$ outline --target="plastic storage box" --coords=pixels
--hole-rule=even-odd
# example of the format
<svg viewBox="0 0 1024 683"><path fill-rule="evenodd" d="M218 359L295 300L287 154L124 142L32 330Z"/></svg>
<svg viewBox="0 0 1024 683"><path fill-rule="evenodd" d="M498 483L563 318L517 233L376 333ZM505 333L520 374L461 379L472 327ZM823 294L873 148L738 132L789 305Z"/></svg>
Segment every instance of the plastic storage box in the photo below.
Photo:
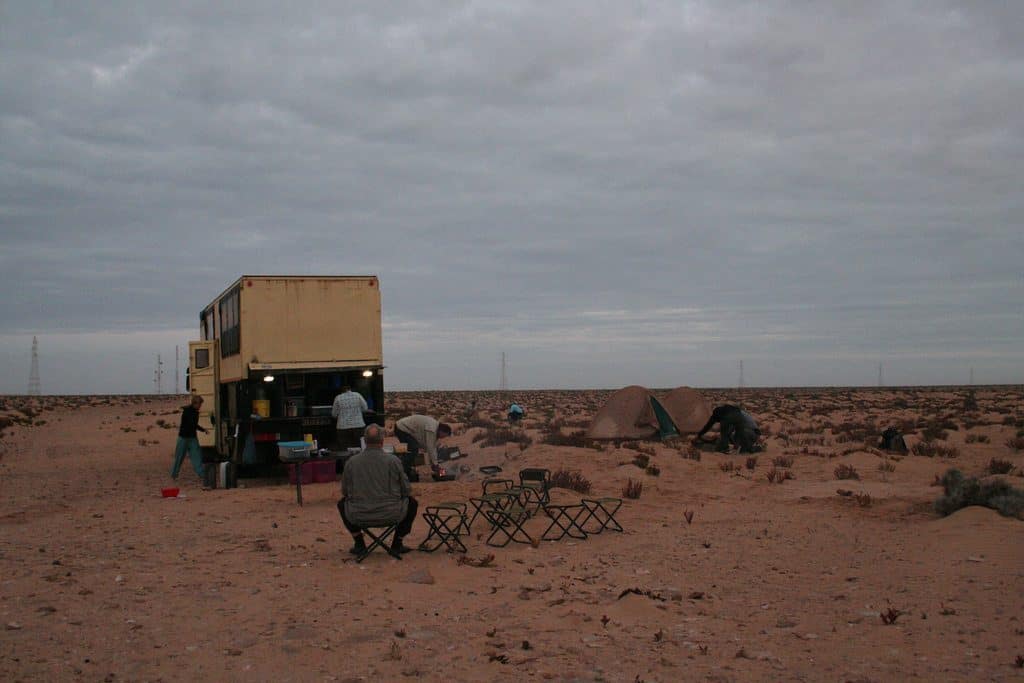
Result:
<svg viewBox="0 0 1024 683"><path fill-rule="evenodd" d="M279 459L284 462L293 462L297 460L304 460L309 458L312 448L312 444L304 441L283 441L278 443L279 449Z"/></svg>

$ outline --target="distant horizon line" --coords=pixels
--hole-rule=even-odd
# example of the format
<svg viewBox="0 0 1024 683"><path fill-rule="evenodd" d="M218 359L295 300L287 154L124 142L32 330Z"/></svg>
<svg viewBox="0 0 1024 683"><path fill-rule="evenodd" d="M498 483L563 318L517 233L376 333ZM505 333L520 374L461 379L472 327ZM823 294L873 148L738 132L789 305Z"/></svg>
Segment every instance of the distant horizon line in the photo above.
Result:
<svg viewBox="0 0 1024 683"><path fill-rule="evenodd" d="M676 387L644 387L651 390L669 390L684 386L699 390L724 391L777 390L836 389L881 390L904 389L963 389L1024 387L1024 382L977 384L917 384L880 386L876 385L797 385L775 386L703 386L680 385ZM386 389L384 393L410 393L433 392L456 393L506 393L529 392L582 391L617 391L627 386L644 386L642 385L625 385L619 387L557 388L483 389L462 388L458 389ZM143 397L188 397L190 393L153 393L125 392L123 393L73 393L51 394L44 393L36 395L23 393L0 394L1 398L11 398L82 397L86 396L105 397L115 396L122 397L136 396Z"/></svg>

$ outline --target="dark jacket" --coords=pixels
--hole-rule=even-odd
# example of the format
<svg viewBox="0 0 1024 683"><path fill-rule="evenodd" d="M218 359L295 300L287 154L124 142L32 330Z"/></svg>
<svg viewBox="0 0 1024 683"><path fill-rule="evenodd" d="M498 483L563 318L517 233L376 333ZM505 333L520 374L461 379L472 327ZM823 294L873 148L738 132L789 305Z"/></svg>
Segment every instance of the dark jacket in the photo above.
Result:
<svg viewBox="0 0 1024 683"><path fill-rule="evenodd" d="M728 432L740 428L759 432L756 422L750 414L736 406L730 405L723 405L715 408L707 422L697 435L698 438L704 435L716 423L720 424L720 432Z"/></svg>
<svg viewBox="0 0 1024 683"><path fill-rule="evenodd" d="M190 405L183 409L178 435L179 437L188 438L196 438L197 434L197 430L206 432L206 430L198 425L199 417L199 413L197 409Z"/></svg>

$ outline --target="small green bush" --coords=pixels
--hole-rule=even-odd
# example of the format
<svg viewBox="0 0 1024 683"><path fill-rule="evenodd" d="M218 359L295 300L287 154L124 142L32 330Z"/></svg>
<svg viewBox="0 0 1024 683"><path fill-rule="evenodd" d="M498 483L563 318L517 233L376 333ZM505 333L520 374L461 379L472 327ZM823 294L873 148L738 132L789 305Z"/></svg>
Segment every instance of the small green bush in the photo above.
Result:
<svg viewBox="0 0 1024 683"><path fill-rule="evenodd" d="M966 477L958 470L950 468L940 480L945 494L934 503L936 511L945 516L965 507L975 505L991 508L1006 516L1024 519L1024 491L1014 488L1001 479L982 483L975 477Z"/></svg>
<svg viewBox="0 0 1024 683"><path fill-rule="evenodd" d="M591 482L583 476L580 471L573 471L562 469L554 471L551 475L551 486L554 488L564 488L586 494L591 492Z"/></svg>

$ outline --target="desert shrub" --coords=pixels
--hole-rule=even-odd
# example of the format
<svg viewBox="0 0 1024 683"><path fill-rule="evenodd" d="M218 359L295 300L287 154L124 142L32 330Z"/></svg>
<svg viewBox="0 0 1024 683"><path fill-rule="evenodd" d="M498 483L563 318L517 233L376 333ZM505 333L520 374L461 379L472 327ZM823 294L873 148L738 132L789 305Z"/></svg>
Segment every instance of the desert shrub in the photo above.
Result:
<svg viewBox="0 0 1024 683"><path fill-rule="evenodd" d="M983 482L974 477L966 477L958 470L952 469L947 471L940 481L945 493L934 504L936 511L943 515L948 515L967 506L978 505L996 510L1002 515L1024 519L1024 491L1014 488L1002 480Z"/></svg>
<svg viewBox="0 0 1024 683"><path fill-rule="evenodd" d="M894 472L896 468L895 464L893 462L886 460L882 460L878 465L878 470L885 472Z"/></svg>
<svg viewBox="0 0 1024 683"><path fill-rule="evenodd" d="M781 467L788 468L792 466L794 461L791 456L777 456L772 460L772 464L777 467Z"/></svg>
<svg viewBox="0 0 1024 683"><path fill-rule="evenodd" d="M1007 460L992 458L987 467L987 471L991 474L1005 474L1010 472L1014 467L1013 463Z"/></svg>
<svg viewBox="0 0 1024 683"><path fill-rule="evenodd" d="M870 495L866 492L859 492L861 493L854 494L853 497L860 507L870 507L872 503L872 499Z"/></svg>
<svg viewBox="0 0 1024 683"><path fill-rule="evenodd" d="M685 450L681 450L681 455L685 458L693 460L699 462L702 458L702 451L697 447L691 444L687 446Z"/></svg>
<svg viewBox="0 0 1024 683"><path fill-rule="evenodd" d="M773 467L769 469L765 476L770 483L782 483L786 480L794 478L792 474L788 469L778 468L773 466Z"/></svg>
<svg viewBox="0 0 1024 683"><path fill-rule="evenodd" d="M1024 437L1018 436L1011 439L1006 440L1006 445L1016 451L1024 450Z"/></svg>
<svg viewBox="0 0 1024 683"><path fill-rule="evenodd" d="M653 446L641 444L638 444L635 448L637 452L651 456L656 455L656 450Z"/></svg>
<svg viewBox="0 0 1024 683"><path fill-rule="evenodd" d="M923 429L921 436L924 441L944 440L948 437L948 433L940 426L936 424L930 424Z"/></svg>
<svg viewBox="0 0 1024 683"><path fill-rule="evenodd" d="M731 472L739 468L737 466L732 460L728 460L719 464L719 468L724 472Z"/></svg>
<svg viewBox="0 0 1024 683"><path fill-rule="evenodd" d="M557 446L580 447L586 447L590 444L583 430L577 430L565 435L560 431L553 431L546 434L543 439L543 443Z"/></svg>
<svg viewBox="0 0 1024 683"><path fill-rule="evenodd" d="M509 428L497 427L493 427L474 435L472 442L478 444L482 447L497 446L502 446L508 443L515 443L519 445L522 450L532 444L532 439L524 432Z"/></svg>
<svg viewBox="0 0 1024 683"><path fill-rule="evenodd" d="M580 493L586 494L591 491L591 482L583 476L580 471L560 469L555 471L551 474L551 486L555 488L561 488L576 491Z"/></svg>
<svg viewBox="0 0 1024 683"><path fill-rule="evenodd" d="M479 416L472 416L466 423L466 428L473 428L492 429L497 426L492 420Z"/></svg>
<svg viewBox="0 0 1024 683"><path fill-rule="evenodd" d="M841 464L835 468L834 475L837 480L841 480L860 479L859 473L857 471L853 466L846 464Z"/></svg>
<svg viewBox="0 0 1024 683"><path fill-rule="evenodd" d="M959 456L959 450L955 447L938 444L932 441L921 441L913 445L911 451L914 455L926 457L936 457L955 458Z"/></svg>
<svg viewBox="0 0 1024 683"><path fill-rule="evenodd" d="M660 469L657 465L651 464L645 470L648 475L656 477L660 475Z"/></svg>
<svg viewBox="0 0 1024 683"><path fill-rule="evenodd" d="M643 486L642 482L628 479L626 484L622 490L622 494L624 498L637 499L641 496Z"/></svg>
<svg viewBox="0 0 1024 683"><path fill-rule="evenodd" d="M987 435L981 434L967 434L965 441L967 444L978 443L990 443L990 439Z"/></svg>
<svg viewBox="0 0 1024 683"><path fill-rule="evenodd" d="M978 411L978 403L974 391L972 390L967 392L963 399L962 410L965 412L974 411Z"/></svg>
<svg viewBox="0 0 1024 683"><path fill-rule="evenodd" d="M745 465L746 469L753 471L756 467L758 460L758 456L751 456L746 458Z"/></svg>
<svg viewBox="0 0 1024 683"><path fill-rule="evenodd" d="M649 463L649 455L644 453L640 453L633 458L632 463L639 468L643 469L647 467Z"/></svg>

